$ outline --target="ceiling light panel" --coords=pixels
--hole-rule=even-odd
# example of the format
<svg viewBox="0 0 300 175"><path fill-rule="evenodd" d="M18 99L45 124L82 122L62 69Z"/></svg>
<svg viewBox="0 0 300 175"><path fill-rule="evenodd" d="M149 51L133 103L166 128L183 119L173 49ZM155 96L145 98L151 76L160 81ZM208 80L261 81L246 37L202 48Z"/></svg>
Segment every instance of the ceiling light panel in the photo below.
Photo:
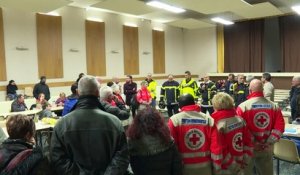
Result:
<svg viewBox="0 0 300 175"><path fill-rule="evenodd" d="M185 9L173 6L174 5L170 5L159 1L151 1L146 3L147 5L161 9L175 13L182 13L186 11Z"/></svg>
<svg viewBox="0 0 300 175"><path fill-rule="evenodd" d="M135 15L141 15L157 11L157 9L150 6L147 6L144 2L136 0L127 0L124 2L125 0L109 0L101 2L100 2L91 6L91 7L102 8L100 9L105 9L117 12L130 14Z"/></svg>

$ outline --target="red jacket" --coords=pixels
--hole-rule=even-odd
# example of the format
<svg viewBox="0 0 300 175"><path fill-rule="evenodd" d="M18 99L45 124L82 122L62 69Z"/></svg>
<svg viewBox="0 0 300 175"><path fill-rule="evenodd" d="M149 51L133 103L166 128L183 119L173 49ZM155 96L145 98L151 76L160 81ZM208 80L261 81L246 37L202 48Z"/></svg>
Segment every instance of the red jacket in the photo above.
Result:
<svg viewBox="0 0 300 175"><path fill-rule="evenodd" d="M204 169L211 171L212 166L211 165L212 157L220 156L222 152L219 146L219 139L216 128L213 122L212 118L208 117L204 113L200 113L200 107L196 105L192 105L181 108L182 112L175 115L171 117L168 124L170 129L171 134L173 137L180 153L181 153L184 163L185 169L191 169L206 172ZM217 163L216 161L212 163Z"/></svg>
<svg viewBox="0 0 300 175"><path fill-rule="evenodd" d="M149 102L151 102L151 97L150 93L147 88L140 88L142 89L138 90L136 97L138 102L141 103L144 101Z"/></svg>
<svg viewBox="0 0 300 175"><path fill-rule="evenodd" d="M252 156L253 150L252 137L249 131L243 118L237 115L235 109L230 109L228 110L224 110L216 111L212 114L218 133L221 138L221 144L216 146L219 146L222 151L222 156L223 160L220 173L223 174L234 174L242 168L245 162L247 164ZM219 157L215 157L215 159L220 159ZM217 166L216 169L220 169Z"/></svg>
<svg viewBox="0 0 300 175"><path fill-rule="evenodd" d="M248 100L238 106L237 110L237 114L244 118L251 133L254 137L254 144L257 145L254 149L257 150L263 150L269 145L271 145L278 141L284 131L285 123L280 108L272 102L263 97L263 92L255 92L248 95Z"/></svg>

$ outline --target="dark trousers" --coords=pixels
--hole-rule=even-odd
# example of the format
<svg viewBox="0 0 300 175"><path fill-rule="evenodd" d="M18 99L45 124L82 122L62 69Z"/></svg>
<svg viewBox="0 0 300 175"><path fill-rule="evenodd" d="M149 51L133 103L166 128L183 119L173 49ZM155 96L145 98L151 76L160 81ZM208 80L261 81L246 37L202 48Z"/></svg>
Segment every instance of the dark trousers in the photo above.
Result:
<svg viewBox="0 0 300 175"><path fill-rule="evenodd" d="M208 111L210 115L211 115L214 111L213 107L205 107L201 106L201 112L205 113L205 115L207 111Z"/></svg>
<svg viewBox="0 0 300 175"><path fill-rule="evenodd" d="M171 105L167 105L168 115L169 117L173 116L173 115L178 113L179 112L179 108L178 104L175 104Z"/></svg>

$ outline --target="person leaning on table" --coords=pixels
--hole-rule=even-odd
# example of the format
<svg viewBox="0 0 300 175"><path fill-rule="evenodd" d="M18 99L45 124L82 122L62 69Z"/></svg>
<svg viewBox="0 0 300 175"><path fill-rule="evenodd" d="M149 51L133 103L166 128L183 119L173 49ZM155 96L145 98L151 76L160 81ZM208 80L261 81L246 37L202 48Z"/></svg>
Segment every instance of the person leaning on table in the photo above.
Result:
<svg viewBox="0 0 300 175"><path fill-rule="evenodd" d="M11 105L11 112L18 112L28 110L28 109L24 101L24 96L23 94L19 94L18 96L17 94L17 99L14 100Z"/></svg>

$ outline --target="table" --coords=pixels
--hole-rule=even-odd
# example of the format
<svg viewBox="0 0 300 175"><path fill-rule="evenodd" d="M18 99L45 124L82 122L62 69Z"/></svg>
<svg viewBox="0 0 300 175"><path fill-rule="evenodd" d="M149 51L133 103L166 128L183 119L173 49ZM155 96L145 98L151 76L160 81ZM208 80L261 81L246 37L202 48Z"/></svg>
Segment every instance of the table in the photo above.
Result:
<svg viewBox="0 0 300 175"><path fill-rule="evenodd" d="M4 117L2 118L5 119L9 116L12 115L22 114L25 115L35 115L43 110L39 109L32 109L34 110L29 110L17 112L2 113L1 112L0 117Z"/></svg>
<svg viewBox="0 0 300 175"><path fill-rule="evenodd" d="M292 132L285 132L284 131L283 136L294 137L300 138L300 125L290 124L285 124L285 129L293 129L297 132L290 133Z"/></svg>

